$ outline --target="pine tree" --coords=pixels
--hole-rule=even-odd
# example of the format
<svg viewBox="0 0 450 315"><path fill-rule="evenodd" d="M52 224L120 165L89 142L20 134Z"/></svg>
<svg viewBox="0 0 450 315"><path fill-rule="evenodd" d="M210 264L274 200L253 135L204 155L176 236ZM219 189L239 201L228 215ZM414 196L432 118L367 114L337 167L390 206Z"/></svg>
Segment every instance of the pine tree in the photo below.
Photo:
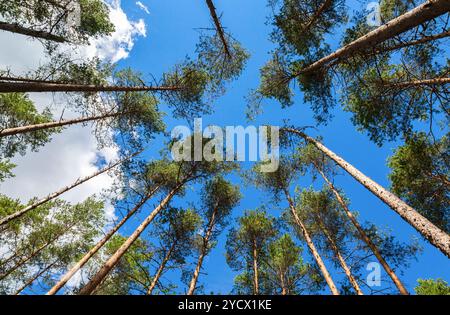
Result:
<svg viewBox="0 0 450 315"><path fill-rule="evenodd" d="M155 229L155 234L160 238L160 249L157 253L160 258L160 263L153 277L150 285L147 290L146 295L152 295L160 281L161 277L167 269L169 269L168 264L172 262L171 270L174 266L179 266L185 263L186 257L188 257L193 249L194 241L194 237L200 226L201 220L200 216L194 211L190 209L186 210L170 208L164 212L159 223L157 223L162 225L167 224L166 228Z"/></svg>
<svg viewBox="0 0 450 315"><path fill-rule="evenodd" d="M241 197L238 186L234 186L222 177L219 176L214 178L206 183L202 195L202 205L201 212L204 219L204 230L203 234L198 236L197 240L197 244L198 257L195 269L189 284L187 295L193 295L197 288L197 284L200 272L202 268L204 259L212 249L217 238L227 224L228 218L233 208L239 203Z"/></svg>
<svg viewBox="0 0 450 315"><path fill-rule="evenodd" d="M275 225L275 221L273 217L267 215L265 211L257 209L252 211L246 211L243 216L239 218L239 223L237 227L230 230L227 239L227 262L234 270L245 270L247 274L252 275L252 291L254 295L261 295L259 279L260 267L263 263L263 257L266 255L268 243L277 234ZM249 271L244 269L251 266Z"/></svg>

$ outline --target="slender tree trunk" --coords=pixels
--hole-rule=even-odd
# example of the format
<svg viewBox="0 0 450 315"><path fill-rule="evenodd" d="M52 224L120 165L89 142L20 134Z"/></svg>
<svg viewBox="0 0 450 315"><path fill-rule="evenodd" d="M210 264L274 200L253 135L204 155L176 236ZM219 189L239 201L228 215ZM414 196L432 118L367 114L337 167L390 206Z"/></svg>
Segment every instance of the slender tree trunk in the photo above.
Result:
<svg viewBox="0 0 450 315"><path fill-rule="evenodd" d="M227 40L226 40L224 31L220 21L217 15L215 7L212 1L213 0L206 0L207 5L209 9L210 13L211 16L215 25L217 32L218 33L224 47L224 51L227 57L230 59L232 58L229 48Z"/></svg>
<svg viewBox="0 0 450 315"><path fill-rule="evenodd" d="M253 245L253 263L254 281L254 295L259 295L259 289L258 270L258 264L257 259L258 255L257 250L256 240L254 240Z"/></svg>
<svg viewBox="0 0 450 315"><path fill-rule="evenodd" d="M333 0L325 0L323 3L314 14L306 25L305 24L304 30L309 30L309 29L316 21L321 14L331 5L332 1Z"/></svg>
<svg viewBox="0 0 450 315"><path fill-rule="evenodd" d="M38 207L47 202L56 198L66 192L74 188L95 177L104 173L121 164L137 155L141 153L142 151L136 153L114 163L86 177L79 179L72 184L61 189L36 202L35 203L24 208L12 214L5 217L0 220L0 226L4 225L15 219L20 217L32 210Z"/></svg>
<svg viewBox="0 0 450 315"><path fill-rule="evenodd" d="M27 92L128 92L151 91L177 91L181 89L180 87L172 86L155 86L157 87L149 86L102 86L82 84L72 84L37 82L5 82L0 81L0 93Z"/></svg>
<svg viewBox="0 0 450 315"><path fill-rule="evenodd" d="M149 288L148 287L147 295L152 295L152 293L158 282L164 270L167 263L171 257L172 254L176 246L176 241L174 241L162 261L155 275Z"/></svg>
<svg viewBox="0 0 450 315"><path fill-rule="evenodd" d="M294 203L287 190L285 190L285 194L290 207L291 213L296 223L300 229L306 242L309 249L321 271L321 272L331 291L333 295L339 295L339 291L338 291L336 286L322 259L315 246L305 226L298 216L295 209Z"/></svg>
<svg viewBox="0 0 450 315"><path fill-rule="evenodd" d="M359 182L367 189L380 199L396 212L407 222L412 226L432 244L438 248L443 253L450 258L450 235L441 230L424 217L414 209L408 205L402 200L374 181L365 175L349 163L337 155L319 142L300 131L290 128L282 128L286 131L297 134L310 143L339 165L343 169Z"/></svg>
<svg viewBox="0 0 450 315"><path fill-rule="evenodd" d="M402 42L398 44L379 49L376 49L375 53L383 53L397 50L399 49L422 44L432 41L444 38L450 36L450 31L446 31L435 35L425 36L418 40L415 40L407 42Z"/></svg>
<svg viewBox="0 0 450 315"><path fill-rule="evenodd" d="M286 295L288 294L288 290L286 286L283 272L280 271L280 282L282 290L281 295Z"/></svg>
<svg viewBox="0 0 450 315"><path fill-rule="evenodd" d="M0 130L0 138L2 137L15 135L43 130L60 127L92 121L101 120L113 117L116 117L128 114L131 112L118 112L116 113L106 114L95 116L80 118L72 119L68 120L56 121L46 123L17 127Z"/></svg>
<svg viewBox="0 0 450 315"><path fill-rule="evenodd" d="M64 38L64 37L56 35L43 31L34 30L32 29L21 26L18 24L12 23L0 22L0 30L2 30L23 35L46 40L61 43L65 43L69 41Z"/></svg>
<svg viewBox="0 0 450 315"><path fill-rule="evenodd" d="M450 9L450 1L446 0L428 0L427 2L392 20L352 42L337 50L331 54L321 59L306 67L292 77L315 71L324 66L328 63L337 59L343 59L351 55L369 48L374 47L388 39L396 36L425 22L447 13Z"/></svg>
<svg viewBox="0 0 450 315"><path fill-rule="evenodd" d="M366 233L349 209L346 203L341 195L334 186L321 169L315 164L316 169L323 178L333 192L341 206L344 211L349 219L355 227L360 235L361 238L371 250L380 263L383 267L398 289L402 295L409 295L409 293L403 284L381 254L377 247L367 235Z"/></svg>
<svg viewBox="0 0 450 315"><path fill-rule="evenodd" d="M212 235L213 229L215 225L216 216L217 214L218 208L216 207L211 216L206 233L203 240L203 244L193 276L191 280L187 294L188 295L193 295L196 288L196 286L198 279L202 266L204 258L207 252L210 238Z"/></svg>
<svg viewBox="0 0 450 315"><path fill-rule="evenodd" d="M351 271L345 260L340 252L338 247L335 242L333 238L329 233L327 229L324 225L322 220L321 220L318 215L317 218L320 228L329 242L334 253L351 284L352 286L355 290L358 295L364 295L358 283L351 272Z"/></svg>
<svg viewBox="0 0 450 315"><path fill-rule="evenodd" d="M450 84L450 77L446 77L442 78L439 78L427 79L404 82L394 83L389 83L385 84L385 88L390 88L399 89L413 87L422 86L441 85Z"/></svg>
<svg viewBox="0 0 450 315"><path fill-rule="evenodd" d="M29 286L36 280L41 276L44 274L54 266L57 262L55 261L39 272L14 293L14 295L18 295Z"/></svg>
<svg viewBox="0 0 450 315"><path fill-rule="evenodd" d="M73 276L73 275L85 265L106 243L133 215L155 194L159 187L156 187L147 194L124 218L111 229L97 244L87 253L58 281L45 295L53 295L57 293Z"/></svg>
<svg viewBox="0 0 450 315"><path fill-rule="evenodd" d="M41 79L37 79L22 77L16 77L4 76L0 76L0 81L22 82L31 83L43 83L48 84L46 83L61 84L69 84L70 82L57 81Z"/></svg>
<svg viewBox="0 0 450 315"><path fill-rule="evenodd" d="M100 269L86 285L80 290L79 295L90 295L99 285L102 281L109 273L115 266L121 258L138 238L146 228L166 205L168 204L173 197L185 183L185 181L183 181L174 188L151 213L136 229L126 241L122 245L103 265Z"/></svg>

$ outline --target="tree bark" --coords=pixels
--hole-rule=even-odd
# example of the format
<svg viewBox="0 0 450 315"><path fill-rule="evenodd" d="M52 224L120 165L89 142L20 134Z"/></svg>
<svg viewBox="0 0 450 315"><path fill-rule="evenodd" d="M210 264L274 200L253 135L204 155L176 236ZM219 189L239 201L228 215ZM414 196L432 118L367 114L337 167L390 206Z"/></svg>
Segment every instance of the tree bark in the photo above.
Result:
<svg viewBox="0 0 450 315"><path fill-rule="evenodd" d="M14 293L14 295L18 295L29 286L36 280L45 273L53 267L56 263L56 261L49 265L41 271L39 272Z"/></svg>
<svg viewBox="0 0 450 315"><path fill-rule="evenodd" d="M224 47L224 51L227 57L230 59L232 58L229 48L227 40L226 40L224 31L220 21L217 15L215 7L212 1L213 0L206 0L207 5L209 9L210 13L211 16L215 25L217 32Z"/></svg>
<svg viewBox="0 0 450 315"><path fill-rule="evenodd" d="M50 122L46 123L17 127L0 130L0 138L2 137L15 135L43 130L60 127L92 121L101 120L108 118L120 116L125 115L131 112L117 112L119 113L114 113L95 116L66 120Z"/></svg>
<svg viewBox="0 0 450 315"><path fill-rule="evenodd" d="M168 204L173 197L179 190L183 186L185 182L181 182L172 190L168 194L162 201L151 213L136 229L126 241L122 245L103 265L100 269L86 285L80 290L79 295L90 295L99 285L102 281L109 273L115 266L121 258L138 238L146 228L166 205Z"/></svg>
<svg viewBox="0 0 450 315"><path fill-rule="evenodd" d="M43 31L34 30L32 29L21 26L18 24L12 23L0 22L0 30L2 30L23 35L46 40L61 43L65 43L69 41L64 38L64 37L56 35Z"/></svg>
<svg viewBox="0 0 450 315"><path fill-rule="evenodd" d="M432 244L448 257L450 258L450 236L433 224L405 202L365 175L349 163L319 142L298 130L290 128L282 128L286 131L297 134L308 142L312 144L318 149L335 162L350 175L402 217L407 222L412 226Z"/></svg>
<svg viewBox="0 0 450 315"><path fill-rule="evenodd" d="M435 18L446 13L450 10L450 1L446 0L428 0L427 2L392 20L352 42L306 67L292 77L318 70L330 62L337 59L342 59L356 53L367 49L371 47L375 47L386 40L413 28L427 21Z"/></svg>
<svg viewBox="0 0 450 315"><path fill-rule="evenodd" d="M404 82L394 83L389 83L385 84L385 88L390 88L399 89L413 87L421 86L440 85L450 84L450 77L446 77L442 78L439 78L427 79Z"/></svg>
<svg viewBox="0 0 450 315"><path fill-rule="evenodd" d="M93 178L104 173L128 160L141 153L143 151L140 151L123 159L116 162L86 177L79 179L72 184L61 189L53 193L31 205L28 206L12 214L5 217L0 220L0 227L8 223L13 220L22 216L30 211L47 202L54 199L59 196L68 191L76 187Z"/></svg>
<svg viewBox="0 0 450 315"><path fill-rule="evenodd" d="M318 215L317 218L320 228L329 242L334 253L351 284L355 290L358 296L359 295L363 295L363 293L358 283L351 272L351 271L345 260L339 250L335 242L324 225L321 219L320 219Z"/></svg>
<svg viewBox="0 0 450 315"><path fill-rule="evenodd" d="M290 207L291 213L296 223L300 229L309 249L321 271L321 272L333 295L339 295L339 291L338 291L336 286L322 259L315 246L305 226L298 216L295 209L294 203L287 190L285 190L285 194Z"/></svg>
<svg viewBox="0 0 450 315"><path fill-rule="evenodd" d="M256 239L253 243L253 263L254 281L254 295L259 295L259 287L258 272L257 253Z"/></svg>
<svg viewBox="0 0 450 315"><path fill-rule="evenodd" d="M450 31L446 31L435 35L425 36L420 39L407 42L402 42L395 45L390 46L383 48L377 49L376 48L375 53L383 53L397 50L399 49L422 44L432 41L444 38L450 36Z"/></svg>
<svg viewBox="0 0 450 315"><path fill-rule="evenodd" d="M176 241L174 241L169 250L166 254L159 267L156 274L155 275L150 286L149 287L146 294L148 295L152 295L152 293L158 282L164 270L167 263L171 257L172 254L176 246Z"/></svg>
<svg viewBox="0 0 450 315"><path fill-rule="evenodd" d="M45 295L53 295L57 293L73 276L73 275L85 265L106 243L133 215L155 194L159 187L157 187L152 190L118 223L86 254L50 289Z"/></svg>
<svg viewBox="0 0 450 315"><path fill-rule="evenodd" d="M203 240L203 244L193 276L190 283L187 295L193 295L196 288L196 286L201 269L203 261L207 251L210 238L212 235L213 229L215 225L216 216L217 214L218 209L217 206L213 212L208 225L208 228Z"/></svg>
<svg viewBox="0 0 450 315"><path fill-rule="evenodd" d="M341 195L327 177L324 172L315 165L316 169L333 192L341 206L343 210L346 214L349 219L355 227L360 235L361 238L371 250L380 263L383 267L398 289L402 295L410 295L406 288L389 265L381 254L376 245L370 239L353 214L349 209L346 203Z"/></svg>
<svg viewBox="0 0 450 315"><path fill-rule="evenodd" d="M286 295L288 294L288 290L287 290L284 278L284 275L281 271L280 274L280 282L282 290L281 295Z"/></svg>
<svg viewBox="0 0 450 315"><path fill-rule="evenodd" d="M0 93L11 93L15 92L19 93L30 92L128 92L151 91L177 91L182 89L176 86L155 86L157 87L149 86L102 86L82 84L51 83L43 82L9 82L0 81Z"/></svg>

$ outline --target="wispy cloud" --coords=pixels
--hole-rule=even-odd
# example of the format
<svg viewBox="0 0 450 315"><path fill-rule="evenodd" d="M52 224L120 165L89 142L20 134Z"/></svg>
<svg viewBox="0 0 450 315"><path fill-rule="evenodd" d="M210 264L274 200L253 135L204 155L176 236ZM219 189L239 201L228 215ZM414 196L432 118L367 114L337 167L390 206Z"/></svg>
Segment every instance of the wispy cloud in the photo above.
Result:
<svg viewBox="0 0 450 315"><path fill-rule="evenodd" d="M144 5L141 1L137 1L136 4L138 7L148 14L150 14L148 7Z"/></svg>

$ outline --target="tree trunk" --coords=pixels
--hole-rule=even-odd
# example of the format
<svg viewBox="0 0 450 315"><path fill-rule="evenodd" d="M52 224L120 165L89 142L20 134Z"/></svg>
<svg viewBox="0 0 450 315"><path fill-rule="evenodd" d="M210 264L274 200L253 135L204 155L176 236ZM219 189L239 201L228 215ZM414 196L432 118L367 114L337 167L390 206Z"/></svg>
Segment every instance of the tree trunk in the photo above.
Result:
<svg viewBox="0 0 450 315"><path fill-rule="evenodd" d="M287 190L285 190L285 194L290 207L291 213L296 223L300 229L309 249L321 271L321 272L331 291L333 295L339 295L339 292L330 275L325 265L314 244L305 226L298 216L295 209L294 203Z"/></svg>
<svg viewBox="0 0 450 315"><path fill-rule="evenodd" d="M232 58L231 54L229 49L227 40L226 40L224 31L220 21L217 15L215 7L212 1L213 0L206 0L207 5L209 9L210 13L211 16L215 25L217 32L224 47L224 51L227 57L230 59Z"/></svg>
<svg viewBox="0 0 450 315"><path fill-rule="evenodd" d="M337 155L319 142L300 131L290 128L284 128L284 130L298 135L313 145L336 163L349 174L396 212L407 222L411 225L431 243L439 249L443 253L450 258L450 235L439 229L428 220L402 200L365 175L349 163Z"/></svg>
<svg viewBox="0 0 450 315"><path fill-rule="evenodd" d="M351 284L352 286L355 290L358 296L359 295L363 295L363 293L358 283L351 272L351 271L342 255L339 250L339 249L334 240L329 233L327 229L324 225L322 220L321 220L318 215L317 218L320 228L329 242L334 253Z"/></svg>
<svg viewBox="0 0 450 315"><path fill-rule="evenodd" d="M181 89L180 87L172 86L158 86L154 87L150 86L102 86L82 84L47 83L45 82L0 82L0 93L25 92L128 92L151 91L177 91Z"/></svg>
<svg viewBox="0 0 450 315"><path fill-rule="evenodd" d="M128 214L107 233L91 250L87 253L58 281L45 295L53 295L57 293L73 276L76 272L82 268L105 244L139 209L155 194L159 187L156 187L145 196Z"/></svg>
<svg viewBox="0 0 450 315"><path fill-rule="evenodd" d="M288 290L286 286L283 272L280 271L280 282L282 290L281 295L286 295L288 294Z"/></svg>
<svg viewBox="0 0 450 315"><path fill-rule="evenodd" d="M301 71L293 76L293 77L318 70L330 62L337 59L343 59L351 55L369 48L374 47L388 39L396 36L421 24L427 21L435 18L447 13L450 9L450 1L446 0L430 0L425 3L402 15L392 20L352 42L337 50L328 56L324 57L301 70Z"/></svg>
<svg viewBox="0 0 450 315"><path fill-rule="evenodd" d="M258 272L257 253L256 239L253 243L253 263L254 281L254 295L259 295L259 285L258 276Z"/></svg>
<svg viewBox="0 0 450 315"><path fill-rule="evenodd" d="M333 192L345 213L355 227L359 233L361 238L371 250L392 280L402 295L409 295L409 293L403 284L381 254L377 247L371 240L366 233L349 209L343 198L334 186L321 169L320 170L316 164L315 166L317 170L323 178Z"/></svg>
<svg viewBox="0 0 450 315"><path fill-rule="evenodd" d="M59 196L68 191L76 187L93 178L104 173L128 160L141 153L143 151L140 151L106 167L86 177L79 179L72 184L61 189L53 193L31 205L28 206L12 214L5 217L0 220L0 226L2 226L17 218L22 216L30 211L47 202L54 199Z"/></svg>
<svg viewBox="0 0 450 315"><path fill-rule="evenodd" d="M4 22L0 22L0 30L2 30L27 36L33 37L55 42L62 43L69 42L64 37L56 35L43 31L34 30L29 28L24 27L14 23L14 24Z"/></svg>
<svg viewBox="0 0 450 315"><path fill-rule="evenodd" d="M217 214L218 208L216 207L212 214L212 215L209 222L207 231L203 240L203 244L193 276L190 283L187 295L193 295L196 288L196 286L201 269L204 258L208 249L209 241L212 234L213 229L215 225L216 216Z"/></svg>
<svg viewBox="0 0 450 315"><path fill-rule="evenodd" d="M80 118L73 119L67 120L57 121L39 124L17 127L0 130L0 138L2 137L16 135L24 133L32 132L65 126L70 125L88 122L91 121L102 120L108 118L120 116L125 115L131 112L120 112L118 113L106 114L102 115Z"/></svg>
<svg viewBox="0 0 450 315"><path fill-rule="evenodd" d="M149 288L148 287L147 295L152 295L152 293L158 282L164 270L167 263L171 257L172 254L176 246L176 241L174 241L169 250L166 254L158 269L156 274L155 275Z"/></svg>
<svg viewBox="0 0 450 315"><path fill-rule="evenodd" d="M395 45L390 46L383 48L377 49L376 48L375 53L383 53L397 50L399 49L422 44L432 41L444 38L450 36L450 31L446 31L435 35L425 36L420 39L407 42L402 42Z"/></svg>
<svg viewBox="0 0 450 315"><path fill-rule="evenodd" d="M56 263L56 261L49 265L41 271L39 272L14 293L14 295L18 295L25 289L29 286L36 280L45 273L53 267Z"/></svg>
<svg viewBox="0 0 450 315"><path fill-rule="evenodd" d="M413 87L421 86L440 85L450 84L450 77L446 77L442 78L439 78L427 79L404 82L394 83L389 83L385 84L385 88L390 88L399 89Z"/></svg>
<svg viewBox="0 0 450 315"><path fill-rule="evenodd" d="M138 238L146 228L166 205L168 204L173 197L186 182L182 182L172 189L168 194L162 201L151 213L136 229L131 235L113 255L105 262L101 268L85 286L80 290L79 295L90 295L115 266L121 258Z"/></svg>

